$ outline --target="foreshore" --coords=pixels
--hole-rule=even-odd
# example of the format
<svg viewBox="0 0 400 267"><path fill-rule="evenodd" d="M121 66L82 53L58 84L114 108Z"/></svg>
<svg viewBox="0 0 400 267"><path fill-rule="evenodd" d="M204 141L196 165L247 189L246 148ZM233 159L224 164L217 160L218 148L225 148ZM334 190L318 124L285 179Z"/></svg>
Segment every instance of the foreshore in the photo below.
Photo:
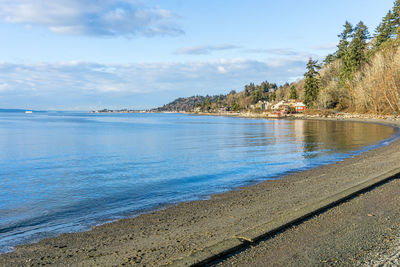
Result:
<svg viewBox="0 0 400 267"><path fill-rule="evenodd" d="M396 140L389 144L343 161L302 172L290 174L278 180L273 180L221 194L214 195L208 200L183 203L134 218L121 220L96 227L87 232L61 235L55 238L45 239L35 244L17 247L13 253L0 255L0 266L35 266L43 264L56 265L106 266L123 265L156 266L165 265L231 237L283 215L289 211L315 203L364 181L400 167L400 140ZM299 119L317 119L352 120L398 126L400 122L395 118L368 118L343 115L332 117L303 116Z"/></svg>

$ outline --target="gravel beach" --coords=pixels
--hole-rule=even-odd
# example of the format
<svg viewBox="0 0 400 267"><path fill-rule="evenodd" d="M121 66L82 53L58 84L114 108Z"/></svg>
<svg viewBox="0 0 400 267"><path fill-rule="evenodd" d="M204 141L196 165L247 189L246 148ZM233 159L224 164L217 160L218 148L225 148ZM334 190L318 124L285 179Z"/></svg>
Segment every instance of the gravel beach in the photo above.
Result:
<svg viewBox="0 0 400 267"><path fill-rule="evenodd" d="M400 140L396 140L388 145L336 163L301 172L288 175L278 180L268 181L222 194L214 195L208 200L182 203L162 210L129 219L125 219L96 227L89 231L80 233L64 234L55 238L45 239L35 244L20 246L16 248L14 252L0 255L0 266L76 265L83 266L158 266L168 264L178 259L282 215L291 210L309 205L364 181L400 167ZM400 182L396 179L388 183L332 209L269 240L263 241L256 246L237 255L233 256L218 264L225 265L261 265L345 265L378 264L386 258L395 257L399 247L400 205ZM400 121L388 121L370 120L369 122L398 125Z"/></svg>
<svg viewBox="0 0 400 267"><path fill-rule="evenodd" d="M396 179L387 183L337 206L302 223L292 227L270 239L264 240L239 253L232 255L221 262L214 264L216 266L400 266L400 179Z"/></svg>

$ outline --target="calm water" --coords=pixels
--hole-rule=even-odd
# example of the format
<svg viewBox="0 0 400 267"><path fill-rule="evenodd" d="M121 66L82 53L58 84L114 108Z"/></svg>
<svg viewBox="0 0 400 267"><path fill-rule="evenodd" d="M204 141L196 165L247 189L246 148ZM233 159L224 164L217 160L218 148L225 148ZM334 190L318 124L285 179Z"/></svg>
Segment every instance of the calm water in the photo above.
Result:
<svg viewBox="0 0 400 267"><path fill-rule="evenodd" d="M397 131L390 127L362 123L309 121L259 120L174 114L99 114L47 112L29 114L2 111L0 115L0 252L10 251L14 245L33 241L60 233L85 230L94 225L158 208L164 205L181 201L199 199L240 186L278 177L286 173L310 168L346 158L377 145L381 145L383 139L393 138Z"/></svg>

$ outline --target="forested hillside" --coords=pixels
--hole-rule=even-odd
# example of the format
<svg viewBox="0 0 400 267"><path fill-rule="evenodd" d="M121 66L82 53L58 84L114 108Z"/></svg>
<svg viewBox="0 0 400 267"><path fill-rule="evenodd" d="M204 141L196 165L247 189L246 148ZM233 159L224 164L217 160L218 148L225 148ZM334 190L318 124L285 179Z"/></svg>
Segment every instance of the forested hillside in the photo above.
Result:
<svg viewBox="0 0 400 267"><path fill-rule="evenodd" d="M261 100L270 101L293 99L302 99L309 108L318 109L331 109L350 112L382 114L399 114L400 108L400 0L396 0L393 7L384 17L372 35L365 24L361 21L354 25L346 20L340 35L336 52L327 56L324 61L320 63L310 58L307 66L307 71L304 75L304 79L291 84L277 85L266 81L258 85L251 83L245 86L243 91L238 93L232 91L226 95L200 97L180 98L161 108L157 111L192 111L215 112L224 110L241 111L247 111L251 105Z"/></svg>

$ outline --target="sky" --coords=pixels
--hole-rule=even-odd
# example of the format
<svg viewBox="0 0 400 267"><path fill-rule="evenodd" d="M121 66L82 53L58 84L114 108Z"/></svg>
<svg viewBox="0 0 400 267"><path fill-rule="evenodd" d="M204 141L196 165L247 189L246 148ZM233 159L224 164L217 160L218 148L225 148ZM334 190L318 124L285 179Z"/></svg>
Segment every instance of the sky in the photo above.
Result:
<svg viewBox="0 0 400 267"><path fill-rule="evenodd" d="M41 110L93 110L107 108L147 109L161 106L177 98L195 95L225 94L232 90L240 91L250 82L259 83L266 80L280 84L299 80L304 75L306 62L310 57L321 60L330 53L334 52L342 26L346 20L356 25L361 19L372 33L383 17L393 5L393 0L342 0L328 1L306 0L249 0L245 1L233 0L35 0L0 0L0 108L15 108Z"/></svg>

